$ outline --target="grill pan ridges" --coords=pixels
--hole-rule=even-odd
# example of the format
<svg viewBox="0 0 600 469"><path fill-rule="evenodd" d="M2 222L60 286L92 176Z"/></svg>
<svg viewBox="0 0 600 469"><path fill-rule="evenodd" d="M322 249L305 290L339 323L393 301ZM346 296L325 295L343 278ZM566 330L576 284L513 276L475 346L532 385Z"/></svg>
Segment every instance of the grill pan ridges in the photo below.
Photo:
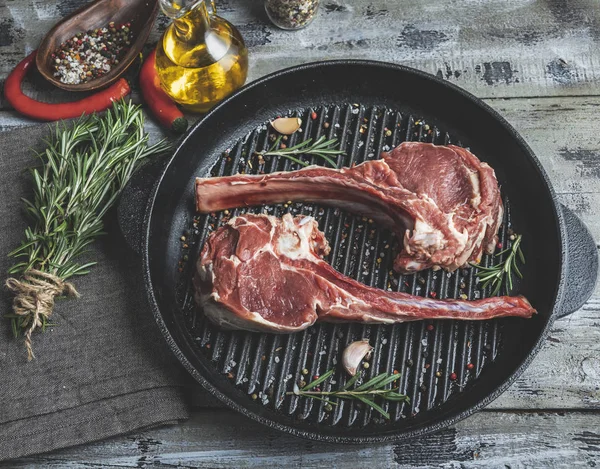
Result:
<svg viewBox="0 0 600 469"><path fill-rule="evenodd" d="M339 271L371 286L407 292L415 295L442 298L459 298L459 291L472 300L478 293L484 298L490 291L481 292L474 277L474 269L461 269L451 274L430 269L419 274L405 275L391 274L394 239L393 233L377 228L367 218L312 204L297 203L287 209L281 204L266 207L240 208L201 217L192 243L195 248L183 268L181 279L180 302L197 343L218 372L228 376L250 399L253 394L265 405L303 420L348 427L375 424L386 424L378 413L353 401L340 401L332 412L326 412L324 402L285 394L292 390L293 382L313 377L335 367L335 388L342 386L348 377L339 364L343 348L352 341L368 337L375 348L365 379L382 372L400 372L400 391L410 396L411 404L382 402L383 408L391 414L391 423L432 409L467 387L500 352L502 320L479 321L421 321L390 326L351 324L320 324L300 333L285 335L223 331L206 320L195 308L191 280L198 253L207 236L230 218L247 212L280 215L287 212L315 216L332 247L328 260ZM382 151L392 148L404 141L420 141L441 144L460 143L420 118L377 106L365 107L356 102L293 111L289 114L303 118L302 131L292 135L286 143L290 146L310 138L337 138L347 154L338 156L338 167L348 166L379 157ZM299 165L284 158L270 157L261 168L253 156L256 151L265 151L272 143L267 137L274 132L264 122L245 139L238 142L217 161L211 172L212 177L238 173L257 174L259 169L269 172L299 169ZM505 198L505 217L500 235L501 243L507 243L506 227L510 225L510 211ZM503 259L484 256L485 266ZM313 156L306 160L316 164L326 164ZM333 387L327 382L321 389L328 391ZM309 370L308 377L301 374L303 367ZM457 373L456 381L449 378L451 373ZM313 111L317 113L317 119L310 118ZM427 330L428 323L435 328L431 331ZM469 363L475 366L470 370L466 369ZM467 287L458 288L462 281Z"/></svg>

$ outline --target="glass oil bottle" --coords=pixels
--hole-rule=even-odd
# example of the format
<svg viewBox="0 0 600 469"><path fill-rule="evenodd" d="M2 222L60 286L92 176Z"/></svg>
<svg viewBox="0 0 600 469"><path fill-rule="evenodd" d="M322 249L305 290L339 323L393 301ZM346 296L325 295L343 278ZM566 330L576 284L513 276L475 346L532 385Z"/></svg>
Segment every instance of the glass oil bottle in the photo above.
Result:
<svg viewBox="0 0 600 469"><path fill-rule="evenodd" d="M204 113L244 84L248 69L248 54L242 37L237 29L230 23L217 15L214 1L210 2L211 12L207 8L207 0L160 0L161 8L173 21L157 44L156 57L156 66L161 85L167 94L187 111Z"/></svg>

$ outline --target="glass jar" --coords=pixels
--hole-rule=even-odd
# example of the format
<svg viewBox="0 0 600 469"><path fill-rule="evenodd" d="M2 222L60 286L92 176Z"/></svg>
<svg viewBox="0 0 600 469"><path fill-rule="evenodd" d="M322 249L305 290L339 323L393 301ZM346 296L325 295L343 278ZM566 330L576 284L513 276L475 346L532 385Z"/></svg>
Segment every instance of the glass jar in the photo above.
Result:
<svg viewBox="0 0 600 469"><path fill-rule="evenodd" d="M270 20L279 28L287 30L295 30L303 28L312 22L317 12L319 4L319 0L265 0L265 10Z"/></svg>

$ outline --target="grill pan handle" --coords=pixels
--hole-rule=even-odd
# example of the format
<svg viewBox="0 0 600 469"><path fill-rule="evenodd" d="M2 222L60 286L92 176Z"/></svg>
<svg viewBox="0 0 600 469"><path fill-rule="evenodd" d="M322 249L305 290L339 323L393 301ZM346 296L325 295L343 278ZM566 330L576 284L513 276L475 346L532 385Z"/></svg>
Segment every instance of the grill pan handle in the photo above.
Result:
<svg viewBox="0 0 600 469"><path fill-rule="evenodd" d="M566 279L566 290L561 304L555 316L559 318L570 314L581 308L594 292L598 275L599 262L598 257L598 250L594 239L586 226L569 208L560 203L566 232L566 253L563 274Z"/></svg>
<svg viewBox="0 0 600 469"><path fill-rule="evenodd" d="M135 172L123 190L117 208L117 216L120 229L127 243L132 250L140 256L142 252L142 233L144 228L144 216L148 200L167 162L168 158L158 158L147 163Z"/></svg>

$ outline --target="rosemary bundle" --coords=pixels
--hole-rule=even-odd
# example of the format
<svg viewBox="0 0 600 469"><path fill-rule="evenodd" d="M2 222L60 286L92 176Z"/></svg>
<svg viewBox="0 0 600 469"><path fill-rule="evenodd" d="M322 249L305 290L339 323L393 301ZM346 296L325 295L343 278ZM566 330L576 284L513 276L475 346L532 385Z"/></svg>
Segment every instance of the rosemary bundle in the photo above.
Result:
<svg viewBox="0 0 600 469"><path fill-rule="evenodd" d="M336 148L337 142L336 138L328 140L323 135L313 143L312 137L292 147L280 148L282 136L279 136L268 150L255 153L261 156L282 156L302 166L308 166L308 162L299 159L295 156L306 155L315 155L325 160L331 167L336 168L337 164L331 157L345 153L340 149Z"/></svg>
<svg viewBox="0 0 600 469"><path fill-rule="evenodd" d="M482 284L482 288L486 288L491 285L492 287L492 297L499 293L502 286L504 283L507 294L509 294L513 288L513 273L522 279L523 277L518 265L518 263L525 264L525 258L521 248L522 235L516 235L514 240L511 246L496 254L495 257L507 254L506 259L498 264L488 267L483 266L479 264L470 264L478 270L476 274Z"/></svg>
<svg viewBox="0 0 600 469"><path fill-rule="evenodd" d="M24 336L29 360L34 358L31 335L37 329L44 330L52 313L55 299L62 296L78 296L76 288L66 280L77 275L86 275L95 262L80 263L77 259L97 237L103 234L103 217L115 203L121 191L143 159L166 151L169 146L164 140L148 146L148 136L143 129L144 118L140 107L124 101L117 101L105 114L84 117L72 124L60 123L46 142L47 149L37 155L42 165L31 169L33 184L33 198L23 200L29 224L21 245L8 255L17 260L8 272L10 276L5 285L15 294L12 314L5 315L12 321L12 329L15 337Z"/></svg>
<svg viewBox="0 0 600 469"><path fill-rule="evenodd" d="M348 381L341 389L332 391L321 391L316 387L327 380L334 374L335 370L331 369L316 379L301 388L294 384L294 391L286 393L324 401L329 405L337 405L337 402L331 400L332 398L352 400L357 400L370 407L381 414L384 418L389 419L389 414L379 405L373 400L377 398L388 401L403 402L409 403L410 399L406 395L399 393L397 387L387 388L400 378L400 374L394 374L382 373L374 377L363 384L357 385L358 381L362 378L362 374L359 372L352 377Z"/></svg>

